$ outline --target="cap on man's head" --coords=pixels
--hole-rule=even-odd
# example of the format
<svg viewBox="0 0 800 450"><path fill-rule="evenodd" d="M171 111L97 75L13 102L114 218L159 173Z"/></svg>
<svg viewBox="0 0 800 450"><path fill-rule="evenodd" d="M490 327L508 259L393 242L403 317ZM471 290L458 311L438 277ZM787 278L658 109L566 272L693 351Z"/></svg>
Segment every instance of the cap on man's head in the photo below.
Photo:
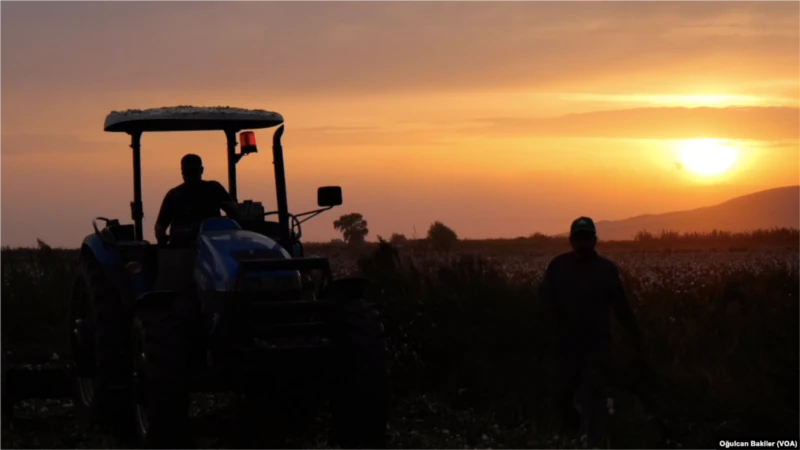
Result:
<svg viewBox="0 0 800 450"><path fill-rule="evenodd" d="M589 233L596 236L596 230L595 225L592 219L587 217L581 217L572 222L570 233L572 235L582 233Z"/></svg>
<svg viewBox="0 0 800 450"><path fill-rule="evenodd" d="M181 168L197 168L202 167L202 161L201 157L195 154L187 154L182 158L181 163Z"/></svg>

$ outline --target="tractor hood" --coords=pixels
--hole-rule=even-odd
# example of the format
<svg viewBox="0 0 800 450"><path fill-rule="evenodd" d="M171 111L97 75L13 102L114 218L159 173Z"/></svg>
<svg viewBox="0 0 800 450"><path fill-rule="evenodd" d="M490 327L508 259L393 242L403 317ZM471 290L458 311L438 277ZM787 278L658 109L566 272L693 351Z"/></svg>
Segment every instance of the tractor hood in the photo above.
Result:
<svg viewBox="0 0 800 450"><path fill-rule="evenodd" d="M291 255L274 240L254 232L238 229L227 229L223 230L203 231L199 234L195 276L201 290L208 291L227 291L232 289L239 272L239 261L246 259L290 259ZM297 273L296 271L274 271L267 274L263 274L259 276L277 277L290 276Z"/></svg>

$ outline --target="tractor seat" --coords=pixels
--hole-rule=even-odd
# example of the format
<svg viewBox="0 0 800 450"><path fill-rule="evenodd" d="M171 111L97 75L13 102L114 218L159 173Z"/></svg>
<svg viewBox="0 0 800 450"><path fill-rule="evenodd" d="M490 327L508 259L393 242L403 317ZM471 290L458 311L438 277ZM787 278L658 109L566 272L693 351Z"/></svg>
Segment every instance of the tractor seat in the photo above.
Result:
<svg viewBox="0 0 800 450"><path fill-rule="evenodd" d="M127 224L123 225L110 225L101 230L101 235L106 242L109 242L116 246L125 254L132 252L139 252L139 249L149 246L149 242L142 240L137 240L135 237L135 229L133 224Z"/></svg>
<svg viewBox="0 0 800 450"><path fill-rule="evenodd" d="M108 240L118 243L122 241L135 241L135 228L133 224L127 224L123 225L120 224L116 225L110 225L105 227L100 233Z"/></svg>
<svg viewBox="0 0 800 450"><path fill-rule="evenodd" d="M149 260L150 246L149 242L142 240L136 240L135 235L135 229L133 224L120 225L118 222L108 225L99 232L104 241L114 246L118 251L123 262L136 261L145 262Z"/></svg>

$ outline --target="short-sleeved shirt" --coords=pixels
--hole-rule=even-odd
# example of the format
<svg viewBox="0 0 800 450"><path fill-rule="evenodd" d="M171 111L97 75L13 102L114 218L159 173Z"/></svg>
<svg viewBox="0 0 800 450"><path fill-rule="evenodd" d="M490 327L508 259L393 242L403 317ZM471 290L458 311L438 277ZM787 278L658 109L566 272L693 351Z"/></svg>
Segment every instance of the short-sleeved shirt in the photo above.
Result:
<svg viewBox="0 0 800 450"><path fill-rule="evenodd" d="M617 267L612 261L595 254L583 259L573 252L558 256L548 266L540 292L544 300L554 307L558 320L558 341L561 347L588 346L609 342L610 337L610 312L615 311L624 325L637 330L634 317L626 298Z"/></svg>
<svg viewBox="0 0 800 450"><path fill-rule="evenodd" d="M184 183L170 190L166 195L162 203L156 223L170 225L174 228L179 227L189 227L196 226L206 218L221 217L220 210L224 202L233 202L232 198L225 188L218 182L202 180L196 183Z"/></svg>

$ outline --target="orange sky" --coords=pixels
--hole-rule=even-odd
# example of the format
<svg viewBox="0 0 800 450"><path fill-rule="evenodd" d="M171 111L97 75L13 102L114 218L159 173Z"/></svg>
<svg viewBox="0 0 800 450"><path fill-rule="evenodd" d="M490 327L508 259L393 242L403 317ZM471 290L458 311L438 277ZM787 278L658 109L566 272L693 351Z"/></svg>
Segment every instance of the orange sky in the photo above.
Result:
<svg viewBox="0 0 800 450"><path fill-rule="evenodd" d="M338 236L331 224L341 213L362 212L369 222L370 238L395 232L423 235L431 221L442 220L463 237L505 237L564 231L576 216L589 215L601 220L704 206L757 190L797 184L800 177L800 6L795 2L448 3L168 2L5 3L0 6L2 101L2 245L33 245L37 236L54 245L73 247L91 230L90 219L99 215L129 219L132 194L131 159L126 136L101 132L105 115L112 110L191 104L262 108L281 112L286 119L285 147L290 207L295 213L314 208L316 186L338 184L344 187L345 205L305 224L306 240L325 240ZM153 220L165 191L180 182L179 158L190 150L204 157L207 177L226 182L223 133L144 135L143 156L146 237L152 237ZM695 138L719 138L737 151L739 161L724 175L705 178L677 165L680 141ZM275 208L268 130L257 133L263 154L247 156L239 165L240 199L255 198Z"/></svg>

